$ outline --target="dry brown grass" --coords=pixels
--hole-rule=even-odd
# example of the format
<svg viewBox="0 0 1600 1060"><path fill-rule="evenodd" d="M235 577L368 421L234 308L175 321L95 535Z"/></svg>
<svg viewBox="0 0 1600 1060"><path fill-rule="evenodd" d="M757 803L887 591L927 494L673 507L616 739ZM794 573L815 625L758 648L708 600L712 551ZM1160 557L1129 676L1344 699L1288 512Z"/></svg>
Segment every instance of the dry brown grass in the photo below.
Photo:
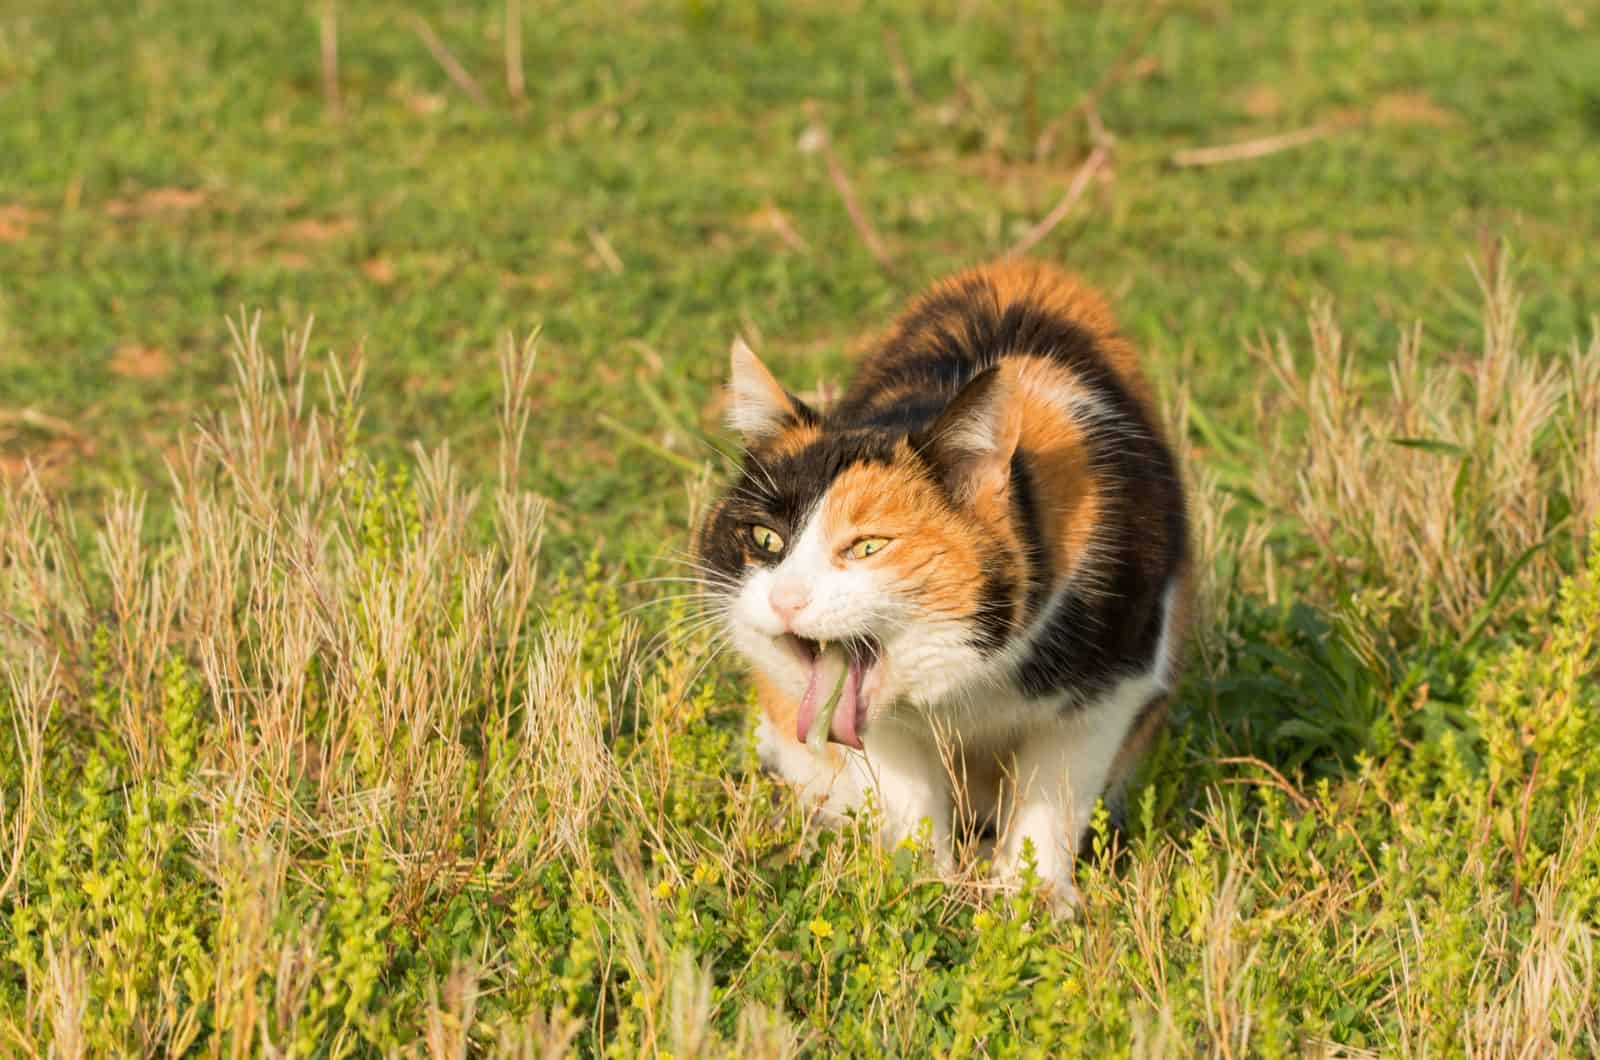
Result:
<svg viewBox="0 0 1600 1060"><path fill-rule="evenodd" d="M1286 337L1259 353L1278 380L1304 434L1278 434L1262 462L1256 490L1278 511L1289 514L1315 544L1317 564L1341 576L1331 584L1343 588L1355 582L1387 588L1464 632L1481 620L1503 577L1516 576L1522 593L1548 597L1600 514L1600 333L1559 361L1546 360L1524 346L1517 327L1520 305L1505 254L1495 254L1477 274L1484 299L1483 340L1478 354L1458 360L1425 359L1420 326L1406 333L1388 368L1387 393L1372 395L1358 384L1356 358L1327 304L1317 307L1310 320L1310 362L1304 369ZM1263 422L1282 421L1280 412L1262 412Z"/></svg>
<svg viewBox="0 0 1600 1060"><path fill-rule="evenodd" d="M204 744L196 795L216 816L195 822L202 872L221 887L225 931L219 955L216 1000L249 1020L274 1003L287 1020L304 993L294 987L296 953L262 950L282 885L286 847L322 842L377 822L400 875L399 893L412 896L465 869L452 854L450 835L473 812L458 735L479 675L523 665L517 643L535 584L539 502L507 490L499 494L500 555L475 552L465 542L472 497L456 483L441 453L419 459L423 510L393 553L376 559L359 548L365 510L350 497L345 447L354 425L361 371L328 375L329 413L307 405L306 332L286 341L282 384L252 321L237 333L239 384L234 415L192 436L172 468L176 545L155 551L144 542L144 501L135 494L114 501L95 541L109 590L105 615L79 566L72 524L35 477L5 498L7 648L20 736L35 760L45 715L60 696L54 678L61 661L93 658L90 623L103 617L113 632L107 649L116 677L111 726L137 780L155 780L173 764L161 707L163 666L174 650L198 661L219 737ZM563 740L522 740L502 765L520 799L605 774L594 740ZM517 711L582 718L554 705L575 691L559 664L560 642L554 639L532 664L546 679L525 683L527 699L499 704L502 729ZM63 951L50 962L58 1041L70 1041L75 1018L69 986L82 981L80 958ZM556 858L571 848L567 834L508 831L484 858L508 857L529 844ZM314 680L343 708L314 732L307 718ZM90 710L84 673L62 673L75 714ZM236 988L277 969L276 1000ZM579 824L594 805L557 796L565 820ZM15 817L18 840L26 837L27 811ZM512 412L514 444L526 413ZM573 755L558 769L550 749ZM445 607L460 586L460 611Z"/></svg>
<svg viewBox="0 0 1600 1060"><path fill-rule="evenodd" d="M362 363L322 365L322 401L314 400L309 328L284 337L281 358L269 356L256 317L234 326L234 406L187 435L170 465L172 530L162 545L151 542L143 494L114 497L88 545L68 512L34 474L7 485L0 499L0 644L20 785L0 789L0 902L21 885L26 851L60 829L40 791L46 763L72 728L96 734L127 767L125 784L182 798L199 809L178 837L214 899L214 947L198 997L173 979L155 985L162 1017L130 1016L146 1045L182 1052L205 1024L221 1030L213 1047L230 1055L292 1055L310 1032L339 1054L371 1028L323 1026L331 946L348 930L315 915L290 929L308 886L332 914L349 897L314 859L347 860L367 837L389 894L383 916L416 928L458 894L496 901L551 865L610 894L603 936L644 992L644 1041L672 1043L679 1056L730 1050L744 1056L793 1056L798 1038L781 1015L740 1003L736 1035L725 1041L714 1028L705 972L663 941L664 902L645 881L638 858L679 882L706 864L734 891L759 886L757 836L772 828L770 796L751 778L727 788L734 830L714 836L663 815L670 788L682 786L673 741L703 718L704 637L644 654L635 624L587 608L556 618L538 572L544 500L517 487L530 412L534 343L505 345L498 473L487 503L460 481L446 448L418 450L404 479L366 463L355 451ZM429 985L410 1052L435 1058L473 1055L488 1041L504 1056L564 1056L586 1023L540 1009L531 1020L482 1022L483 991L504 989L505 955L489 952L461 961ZM26 972L28 1004L21 1024L0 1022L0 1039L19 1047L48 1040L57 1055L81 1055L107 1032L90 999L118 977L115 952L86 950L70 922L63 941L47 936L39 969ZM634 866L621 890L603 880L594 840L601 819ZM202 716L175 717L173 659L190 659ZM619 729L632 724L645 736L618 759ZM24 900L36 907L46 896L25 886Z"/></svg>
<svg viewBox="0 0 1600 1060"><path fill-rule="evenodd" d="M269 357L255 321L239 322L234 406L188 436L171 464L170 529L156 533L141 495L119 496L87 532L34 475L0 492L0 702L8 708L0 796L0 1048L22 1055L200 1051L223 1056L329 1054L562 1056L602 1041L637 1055L783 1057L870 1039L907 1054L964 1033L976 1049L1043 1032L1063 1050L1095 1026L1139 1055L1251 1056L1274 1045L1307 1054L1540 1056L1595 1045L1594 884L1600 820L1572 794L1599 788L1582 752L1599 708L1586 688L1600 629L1600 594L1569 581L1560 633L1542 605L1521 611L1552 660L1485 655L1488 677L1466 690L1486 771L1400 754L1319 788L1222 744L1205 719L1156 756L1164 802L1121 861L1085 856L1079 916L1058 923L1028 901L877 853L865 819L824 842L727 740L729 705L690 616L651 641L591 568L576 585L540 574L541 500L517 487L531 412L532 344L506 345L497 478L477 490L462 483L446 449L420 450L404 473L372 466L357 447L361 364L311 366L305 330ZM1316 318L1311 375L1296 376L1281 345L1274 355L1309 421L1307 440L1275 451L1302 469L1274 498L1347 585L1390 585L1445 618L1450 642L1483 611L1508 560L1595 513L1599 371L1583 356L1543 368L1514 343L1514 298L1495 272L1485 354L1471 366L1426 367L1413 340L1394 364L1388 396L1364 397L1330 316ZM1264 550L1265 524L1241 519L1211 477L1196 487L1199 555L1241 565ZM1214 580L1204 563L1206 683L1232 680L1246 636L1227 594L1262 591L1259 579ZM1561 563L1550 546L1528 562L1524 595L1553 591ZM1395 437L1443 439L1463 455L1392 444ZM1358 1002L1365 1046L1332 1016ZM458 936L440 926L465 908L480 918Z"/></svg>

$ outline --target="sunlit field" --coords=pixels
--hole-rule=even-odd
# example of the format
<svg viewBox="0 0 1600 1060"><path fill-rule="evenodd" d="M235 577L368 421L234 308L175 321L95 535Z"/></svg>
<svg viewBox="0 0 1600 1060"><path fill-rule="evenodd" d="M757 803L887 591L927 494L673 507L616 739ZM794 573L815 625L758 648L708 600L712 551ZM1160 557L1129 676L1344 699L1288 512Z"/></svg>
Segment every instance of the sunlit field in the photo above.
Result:
<svg viewBox="0 0 1600 1060"><path fill-rule="evenodd" d="M1555 1056L1600 1052L1600 534L1600 67L1592 60L1600 16L1578 3L993 5L485 4L48 4L25 0L0 11L0 1053L23 1055L739 1055ZM814 398L833 393L901 301L942 272L1020 250L1079 271L1110 294L1161 395L1189 477L1202 593L1173 717L1119 814L1101 813L1079 866L1076 914L1058 919L1042 894L997 888L975 843L951 878L916 843L881 849L870 813L832 831L756 766L744 672L678 591L697 507L733 466L718 391L734 334Z"/></svg>

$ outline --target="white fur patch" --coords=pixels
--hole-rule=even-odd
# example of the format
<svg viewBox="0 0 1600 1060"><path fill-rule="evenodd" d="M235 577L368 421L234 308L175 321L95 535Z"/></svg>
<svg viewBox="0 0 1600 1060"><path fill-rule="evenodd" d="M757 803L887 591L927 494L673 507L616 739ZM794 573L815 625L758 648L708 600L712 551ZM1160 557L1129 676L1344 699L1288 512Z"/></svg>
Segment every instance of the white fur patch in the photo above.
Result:
<svg viewBox="0 0 1600 1060"><path fill-rule="evenodd" d="M995 865L1000 874L1014 879L1020 873L1025 840L1033 845L1038 875L1065 899L1073 893L1072 871L1077 842L1089 824L1095 804L1104 795L1112 767L1139 713L1156 695L1169 691L1174 669L1174 608L1177 586L1169 586L1162 603L1162 633L1148 670L1125 677L1104 694L1039 728L1020 743L1016 758L1014 810L1002 827Z"/></svg>

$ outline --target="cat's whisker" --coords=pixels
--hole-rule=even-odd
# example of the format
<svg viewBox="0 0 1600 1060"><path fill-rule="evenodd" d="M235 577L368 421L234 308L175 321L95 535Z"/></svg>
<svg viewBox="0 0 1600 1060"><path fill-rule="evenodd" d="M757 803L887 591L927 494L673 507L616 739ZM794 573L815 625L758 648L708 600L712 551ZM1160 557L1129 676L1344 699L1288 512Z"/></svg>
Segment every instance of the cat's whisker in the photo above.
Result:
<svg viewBox="0 0 1600 1060"><path fill-rule="evenodd" d="M634 605L619 612L618 617L627 617L661 608L668 608L686 603L706 603L713 598L706 594L678 594L653 599Z"/></svg>
<svg viewBox="0 0 1600 1060"><path fill-rule="evenodd" d="M697 588L656 596L640 602L633 606L640 607L646 607L666 603L670 603L686 600L710 600L727 598L730 594L720 589L704 588Z"/></svg>
<svg viewBox="0 0 1600 1060"><path fill-rule="evenodd" d="M708 566L696 559L688 557L679 557L665 556L659 558L668 563L682 567L706 577L718 577L727 578L731 577L727 572L719 571Z"/></svg>
<svg viewBox="0 0 1600 1060"><path fill-rule="evenodd" d="M720 616L715 617L671 627L660 632L650 639L646 647L646 654L659 650L674 649L696 637L705 635L708 631L714 634L720 633L720 628L726 621Z"/></svg>
<svg viewBox="0 0 1600 1060"><path fill-rule="evenodd" d="M629 588L655 584L681 583L702 584L711 584L705 577L685 576L663 576L641 579L628 583ZM736 584L729 579L726 584Z"/></svg>
<svg viewBox="0 0 1600 1060"><path fill-rule="evenodd" d="M656 636L664 638L669 642L687 636L698 634L710 628L723 624L725 620L724 616L718 615L712 615L693 618L668 627L660 631Z"/></svg>
<svg viewBox="0 0 1600 1060"><path fill-rule="evenodd" d="M697 628L724 621L725 616L714 612L692 614L661 629L657 635L670 634L686 629Z"/></svg>
<svg viewBox="0 0 1600 1060"><path fill-rule="evenodd" d="M714 641L709 644L706 656L698 665L684 685L685 695L696 685L709 667L716 660L726 651L730 650L731 646ZM675 706L681 705L682 699Z"/></svg>

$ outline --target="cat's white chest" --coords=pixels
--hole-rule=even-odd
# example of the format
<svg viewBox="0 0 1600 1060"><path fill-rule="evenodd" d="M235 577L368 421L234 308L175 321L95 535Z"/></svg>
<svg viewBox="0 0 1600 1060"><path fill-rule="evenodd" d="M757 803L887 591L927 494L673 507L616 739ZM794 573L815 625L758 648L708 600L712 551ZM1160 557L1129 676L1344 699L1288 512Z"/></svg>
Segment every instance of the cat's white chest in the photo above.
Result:
<svg viewBox="0 0 1600 1060"><path fill-rule="evenodd" d="M998 834L994 856L1003 876L1016 877L1028 845L1038 872L1064 897L1072 894L1071 867L1077 838L1085 831L1097 800L1106 792L1121 747L1146 707L1169 691L1172 674L1172 593L1164 601L1164 632L1147 670L1125 675L1096 696L1026 696L1007 677L984 675L952 686L932 702L907 703L877 719L864 735L864 752L832 746L820 755L781 733L763 716L756 733L763 764L791 782L826 812L840 814L865 804L869 793L875 793L890 838L913 834L922 820L931 822L934 854L942 863L951 861L951 826L965 813L993 824Z"/></svg>

